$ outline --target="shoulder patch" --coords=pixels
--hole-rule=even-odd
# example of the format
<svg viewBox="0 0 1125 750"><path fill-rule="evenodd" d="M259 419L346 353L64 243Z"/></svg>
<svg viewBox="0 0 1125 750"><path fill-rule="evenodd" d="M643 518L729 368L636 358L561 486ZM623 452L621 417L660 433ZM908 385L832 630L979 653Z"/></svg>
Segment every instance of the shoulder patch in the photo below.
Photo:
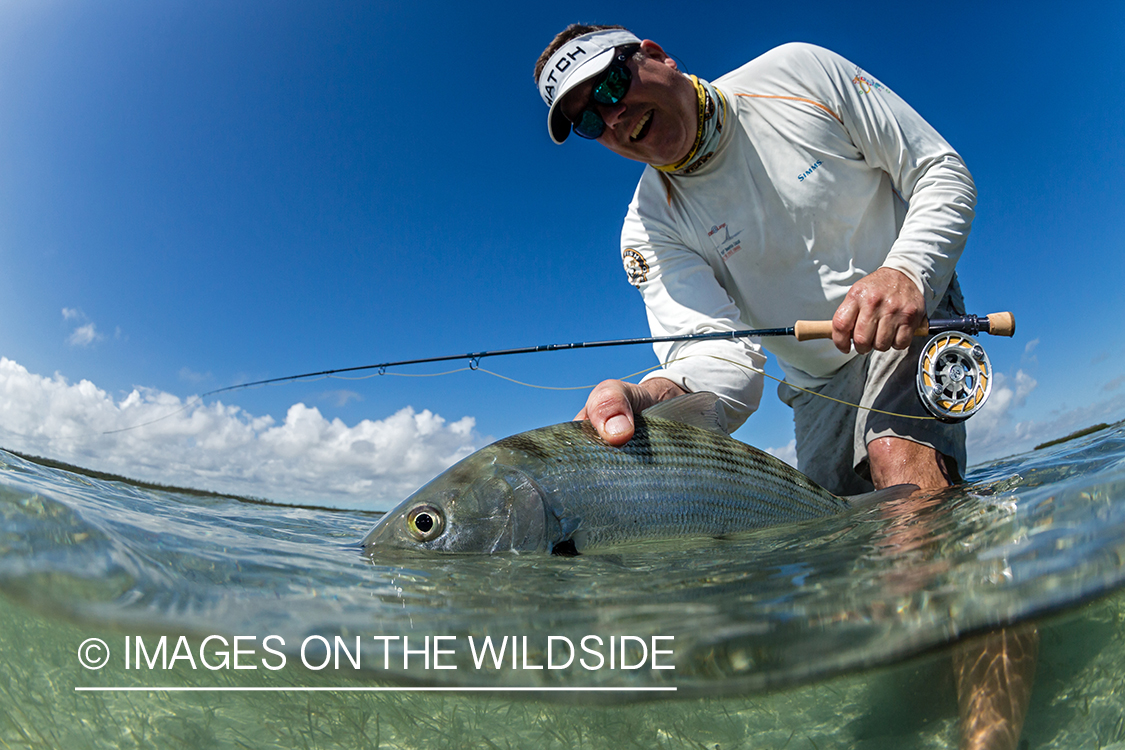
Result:
<svg viewBox="0 0 1125 750"><path fill-rule="evenodd" d="M872 76L857 66L855 66L855 73L851 82L857 87L861 94L869 94L874 92L889 91L891 90Z"/></svg>
<svg viewBox="0 0 1125 750"><path fill-rule="evenodd" d="M630 284L639 289L640 285L648 279L649 267L642 255L634 249L630 248L626 248L622 253L623 264Z"/></svg>

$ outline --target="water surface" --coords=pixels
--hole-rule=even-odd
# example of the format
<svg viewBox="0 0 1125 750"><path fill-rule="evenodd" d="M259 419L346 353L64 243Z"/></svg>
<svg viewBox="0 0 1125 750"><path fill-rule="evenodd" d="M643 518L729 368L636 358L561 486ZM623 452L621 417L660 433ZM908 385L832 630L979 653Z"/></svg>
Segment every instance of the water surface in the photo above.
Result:
<svg viewBox="0 0 1125 750"><path fill-rule="evenodd" d="M357 544L378 515L255 504L97 480L0 453L0 741L12 747L825 747L918 748L956 745L956 710L948 649L1001 626L1038 622L1042 632L1039 674L1024 735L1032 747L1125 747L1125 598L1118 594L1125 576L1125 430L1120 425L1078 440L977 468L966 485L924 502L898 502L835 517L727 538L641 544L573 558L526 555L363 557ZM387 692L83 692L75 687L196 688L394 688ZM79 665L78 646L91 637L105 641L111 659L98 670ZM568 688L571 692L408 692L413 687ZM484 638L509 638L501 664L476 660ZM321 667L336 639L360 656L358 669L345 654ZM565 638L579 651L565 669L548 669L566 661ZM240 636L240 668L231 665L235 636ZM167 636L163 661L155 651L161 635Z"/></svg>

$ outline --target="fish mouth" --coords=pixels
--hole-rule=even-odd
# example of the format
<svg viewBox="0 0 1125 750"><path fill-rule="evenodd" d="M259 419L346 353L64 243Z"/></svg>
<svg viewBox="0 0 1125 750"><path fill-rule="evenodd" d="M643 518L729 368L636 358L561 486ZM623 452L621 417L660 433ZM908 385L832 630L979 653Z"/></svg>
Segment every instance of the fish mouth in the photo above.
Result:
<svg viewBox="0 0 1125 750"><path fill-rule="evenodd" d="M636 142L642 140L648 133L651 127L653 118L654 110L648 110L637 123L630 135L630 142Z"/></svg>

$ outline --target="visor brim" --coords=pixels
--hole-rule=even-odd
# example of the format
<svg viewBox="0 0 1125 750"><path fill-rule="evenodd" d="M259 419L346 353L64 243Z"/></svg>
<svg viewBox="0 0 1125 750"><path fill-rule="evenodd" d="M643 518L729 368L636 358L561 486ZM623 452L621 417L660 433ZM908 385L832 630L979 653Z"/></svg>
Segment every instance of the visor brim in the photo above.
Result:
<svg viewBox="0 0 1125 750"><path fill-rule="evenodd" d="M571 129L571 123L562 112L560 104L566 95L585 82L598 75L606 69L612 62L616 53L616 48L610 47L586 60L567 77L550 107L548 115L548 131L553 143L562 144L569 136Z"/></svg>

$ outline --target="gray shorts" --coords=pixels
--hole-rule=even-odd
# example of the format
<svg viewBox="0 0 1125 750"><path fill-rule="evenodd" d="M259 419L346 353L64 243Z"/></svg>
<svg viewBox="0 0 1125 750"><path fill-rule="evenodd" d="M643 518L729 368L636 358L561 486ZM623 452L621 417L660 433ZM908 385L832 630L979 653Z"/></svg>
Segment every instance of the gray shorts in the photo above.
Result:
<svg viewBox="0 0 1125 750"><path fill-rule="evenodd" d="M778 389L779 398L794 409L798 469L830 491L844 496L872 491L867 446L871 441L885 437L898 437L936 449L952 463L950 470L958 476L963 474L966 462L964 423L948 424L932 419L903 418L838 403L791 387L783 382ZM818 389L818 394L866 407L916 417L930 417L918 397L915 384L918 362L928 337L915 337L910 349L871 353L853 359L836 373L830 382ZM955 276L933 317L941 318L965 315L965 307Z"/></svg>

